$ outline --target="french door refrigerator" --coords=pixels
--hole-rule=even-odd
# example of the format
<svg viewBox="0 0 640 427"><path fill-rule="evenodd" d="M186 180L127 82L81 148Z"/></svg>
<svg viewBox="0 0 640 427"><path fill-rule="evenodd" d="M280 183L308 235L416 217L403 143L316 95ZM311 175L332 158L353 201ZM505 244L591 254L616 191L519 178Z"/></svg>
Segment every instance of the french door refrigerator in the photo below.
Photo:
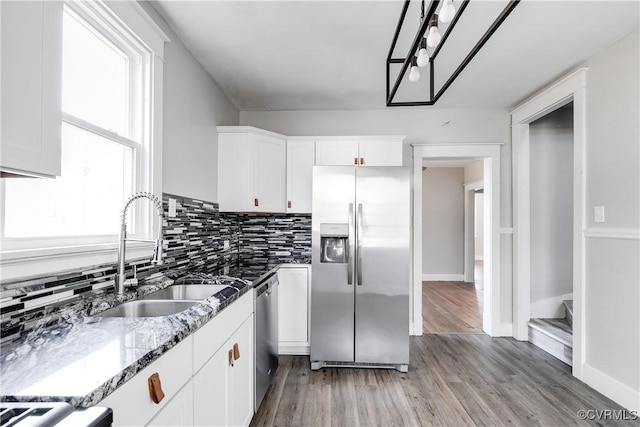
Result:
<svg viewBox="0 0 640 427"><path fill-rule="evenodd" d="M410 254L410 173L407 167L315 166L313 172L312 236L311 338L311 369L316 370L326 366L340 366L394 368L407 373L409 361L409 298L411 259Z"/></svg>

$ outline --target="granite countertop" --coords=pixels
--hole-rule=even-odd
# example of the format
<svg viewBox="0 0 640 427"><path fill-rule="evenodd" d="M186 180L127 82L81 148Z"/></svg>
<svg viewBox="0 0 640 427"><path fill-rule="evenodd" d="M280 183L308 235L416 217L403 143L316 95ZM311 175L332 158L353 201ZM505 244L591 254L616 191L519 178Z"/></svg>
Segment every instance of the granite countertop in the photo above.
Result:
<svg viewBox="0 0 640 427"><path fill-rule="evenodd" d="M111 318L89 317L84 314L69 318L55 326L37 330L3 350L0 359L0 381L2 385L0 401L64 401L78 407L94 406L121 385L212 318L251 288L250 282L220 275L218 282L222 284L231 284L237 288L231 293L228 288L196 304L187 310L171 316L143 318ZM171 285L174 281L161 275L148 281L136 291L122 297L113 296L99 304L94 304L90 314L99 312L123 302Z"/></svg>

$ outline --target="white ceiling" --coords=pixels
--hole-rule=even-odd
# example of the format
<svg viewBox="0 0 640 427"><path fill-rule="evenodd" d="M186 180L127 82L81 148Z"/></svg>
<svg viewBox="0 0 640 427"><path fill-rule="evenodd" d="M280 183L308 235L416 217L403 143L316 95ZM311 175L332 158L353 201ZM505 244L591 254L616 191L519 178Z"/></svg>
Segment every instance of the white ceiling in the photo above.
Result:
<svg viewBox="0 0 640 427"><path fill-rule="evenodd" d="M318 1L310 0L286 1L197 1L157 0L152 3L238 108L243 111L277 110L352 109L385 109L385 60L403 3L399 0ZM591 55L639 28L639 0L617 1L557 1L523 0L437 103L436 108L490 107L507 108L515 106L541 88L582 63ZM436 61L436 83L443 81L456 66L505 4L505 0L472 0ZM404 56L418 27L419 2L414 0L407 16L407 24L399 40L395 56ZM396 100L421 100L428 81L425 68L423 79L414 85L404 80Z"/></svg>

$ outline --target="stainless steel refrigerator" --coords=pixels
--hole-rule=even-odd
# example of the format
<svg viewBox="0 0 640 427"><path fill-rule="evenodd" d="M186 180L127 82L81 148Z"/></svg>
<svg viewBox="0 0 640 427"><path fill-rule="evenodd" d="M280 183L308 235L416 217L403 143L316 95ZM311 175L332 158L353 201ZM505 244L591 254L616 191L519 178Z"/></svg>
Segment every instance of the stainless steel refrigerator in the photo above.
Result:
<svg viewBox="0 0 640 427"><path fill-rule="evenodd" d="M410 253L410 175L408 167L316 166L313 173L311 322L311 368L315 370L325 366L384 367L407 371L409 362L409 298L411 262Z"/></svg>

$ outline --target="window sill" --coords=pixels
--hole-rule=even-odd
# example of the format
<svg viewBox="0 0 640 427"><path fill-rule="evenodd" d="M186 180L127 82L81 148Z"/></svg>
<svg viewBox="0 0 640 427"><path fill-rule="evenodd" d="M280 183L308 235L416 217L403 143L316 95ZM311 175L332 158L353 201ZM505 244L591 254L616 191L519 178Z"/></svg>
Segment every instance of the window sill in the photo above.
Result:
<svg viewBox="0 0 640 427"><path fill-rule="evenodd" d="M98 244L69 246L53 248L5 251L0 253L0 281L13 281L57 272L82 269L89 269L94 266L113 263L114 269L117 261L118 242ZM153 243L131 242L127 243L126 260L148 257L151 258L153 251Z"/></svg>

